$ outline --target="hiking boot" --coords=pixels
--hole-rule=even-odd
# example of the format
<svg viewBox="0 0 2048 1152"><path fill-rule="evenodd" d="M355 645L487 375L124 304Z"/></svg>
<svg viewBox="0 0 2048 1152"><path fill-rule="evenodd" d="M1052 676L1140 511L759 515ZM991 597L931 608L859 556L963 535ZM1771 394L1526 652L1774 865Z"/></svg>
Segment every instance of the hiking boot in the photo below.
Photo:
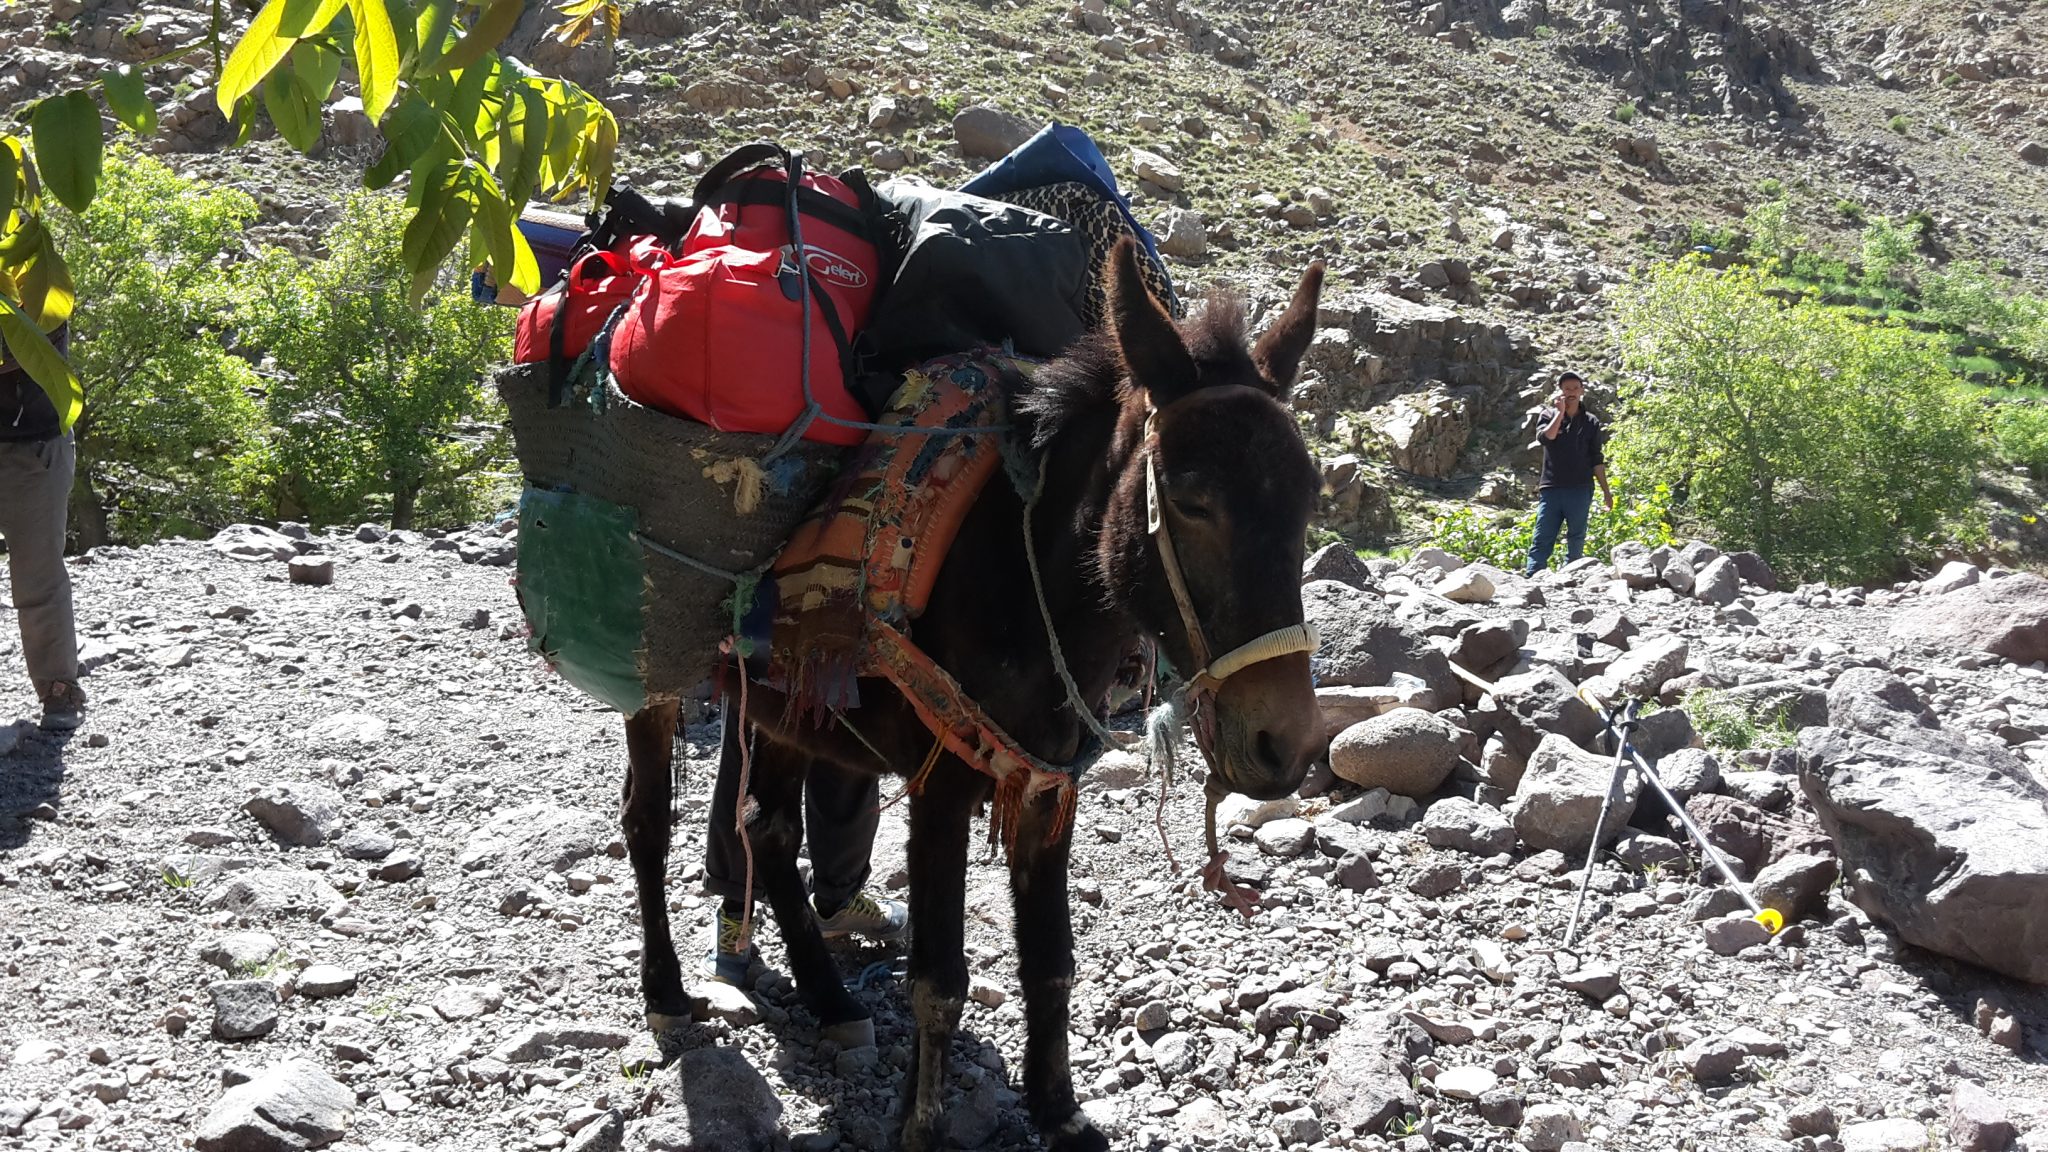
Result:
<svg viewBox="0 0 2048 1152"><path fill-rule="evenodd" d="M60 681L53 684L42 700L43 711L39 726L42 730L50 732L70 732L80 727L85 702L83 693L76 684Z"/></svg>
<svg viewBox="0 0 2048 1152"><path fill-rule="evenodd" d="M740 945L741 925L740 910L721 902L715 914L714 927L714 947L704 960L705 973L716 981L744 989L747 973L753 957L753 949L750 943L744 950Z"/></svg>
<svg viewBox="0 0 2048 1152"><path fill-rule="evenodd" d="M908 910L904 902L876 898L864 890L855 895L844 907L829 916L814 904L822 933L827 939L856 934L878 941L892 941L900 939L906 934L909 924Z"/></svg>

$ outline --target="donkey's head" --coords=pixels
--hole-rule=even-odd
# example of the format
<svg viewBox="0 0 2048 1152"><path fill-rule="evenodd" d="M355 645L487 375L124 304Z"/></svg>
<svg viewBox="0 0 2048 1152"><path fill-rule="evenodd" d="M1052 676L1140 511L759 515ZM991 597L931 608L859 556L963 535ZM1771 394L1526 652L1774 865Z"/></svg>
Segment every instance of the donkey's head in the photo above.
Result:
<svg viewBox="0 0 2048 1152"><path fill-rule="evenodd" d="M1101 559L1111 582L1193 685L1196 731L1227 789L1265 800L1292 793L1326 746L1308 664L1314 638L1306 633L1299 589L1307 528L1321 479L1284 400L1314 331L1323 267L1311 264L1284 315L1249 348L1240 303L1214 296L1201 316L1177 326L1140 279L1134 244L1118 247L1106 272L1109 328L1125 374L1121 435L1141 438L1107 511Z"/></svg>

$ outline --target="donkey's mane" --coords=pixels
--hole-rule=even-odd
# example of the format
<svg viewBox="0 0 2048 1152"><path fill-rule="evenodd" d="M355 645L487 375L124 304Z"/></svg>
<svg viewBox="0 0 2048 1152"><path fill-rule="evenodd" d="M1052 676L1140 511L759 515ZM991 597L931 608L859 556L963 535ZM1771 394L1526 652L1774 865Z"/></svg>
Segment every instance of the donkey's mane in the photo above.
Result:
<svg viewBox="0 0 2048 1152"><path fill-rule="evenodd" d="M1087 334L1060 359L1043 366L1018 403L1018 420L1033 447L1042 450L1051 440L1092 416L1112 416L1121 410L1131 386L1114 333L1104 328ZM1243 379L1246 373L1255 374L1245 343L1245 318L1241 297L1220 287L1212 290L1195 316L1175 324L1196 366L1208 377L1210 367L1222 369L1218 377Z"/></svg>

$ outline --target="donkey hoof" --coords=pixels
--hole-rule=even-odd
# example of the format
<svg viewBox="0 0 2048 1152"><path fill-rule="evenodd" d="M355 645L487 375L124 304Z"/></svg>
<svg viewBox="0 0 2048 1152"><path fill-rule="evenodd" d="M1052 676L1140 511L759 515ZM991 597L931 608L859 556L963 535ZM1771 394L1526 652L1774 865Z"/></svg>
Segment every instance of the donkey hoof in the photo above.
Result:
<svg viewBox="0 0 2048 1152"><path fill-rule="evenodd" d="M822 1025L820 1032L821 1039L833 1041L842 1050L848 1050L874 1047L876 1043L875 1028L871 1017L863 1016L855 1019Z"/></svg>
<svg viewBox="0 0 2048 1152"><path fill-rule="evenodd" d="M1050 1152L1108 1152L1111 1146L1107 1138L1094 1124L1085 1113L1077 1109L1068 1120L1055 1131L1048 1133Z"/></svg>
<svg viewBox="0 0 2048 1152"><path fill-rule="evenodd" d="M664 1034L690 1026L694 1022L691 1013L686 1008L680 1011L664 1011L649 1009L645 1014L645 1020L650 1031L657 1034Z"/></svg>

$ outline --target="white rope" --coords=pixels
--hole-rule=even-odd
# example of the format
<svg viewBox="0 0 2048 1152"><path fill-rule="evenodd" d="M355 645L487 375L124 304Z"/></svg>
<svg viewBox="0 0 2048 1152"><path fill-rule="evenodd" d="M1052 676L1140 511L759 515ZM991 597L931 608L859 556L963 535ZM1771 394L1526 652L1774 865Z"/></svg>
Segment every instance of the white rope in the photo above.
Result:
<svg viewBox="0 0 2048 1152"><path fill-rule="evenodd" d="M1319 633L1313 624L1304 623L1278 629L1258 637L1214 660L1204 674L1208 679L1219 684L1243 669L1264 661L1301 652L1314 652L1320 643Z"/></svg>

